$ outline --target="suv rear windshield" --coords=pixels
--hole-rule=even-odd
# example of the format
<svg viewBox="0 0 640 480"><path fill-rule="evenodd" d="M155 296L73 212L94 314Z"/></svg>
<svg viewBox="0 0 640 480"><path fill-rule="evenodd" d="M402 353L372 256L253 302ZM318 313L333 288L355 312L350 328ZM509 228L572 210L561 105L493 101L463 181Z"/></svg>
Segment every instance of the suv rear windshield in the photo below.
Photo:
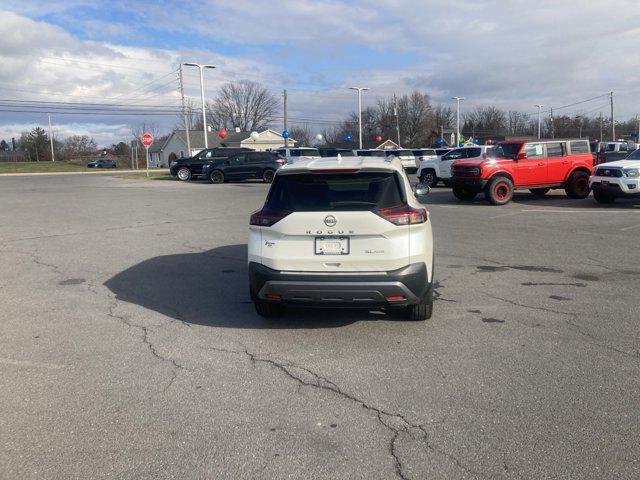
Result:
<svg viewBox="0 0 640 480"><path fill-rule="evenodd" d="M404 205L404 201L398 178L393 172L363 172L359 173L330 174L314 173L289 174L277 176L266 203L267 208L280 211L305 211L309 212L322 211L372 211Z"/></svg>
<svg viewBox="0 0 640 480"><path fill-rule="evenodd" d="M357 156L378 157L385 157L386 155L384 151L380 150L361 150L357 151Z"/></svg>
<svg viewBox="0 0 640 480"><path fill-rule="evenodd" d="M521 143L501 143L494 148L487 152L489 157L502 158L515 159L517 154L520 150L522 145Z"/></svg>
<svg viewBox="0 0 640 480"><path fill-rule="evenodd" d="M316 149L291 149L290 152L291 157L306 156L314 156L318 157L320 156L320 152Z"/></svg>

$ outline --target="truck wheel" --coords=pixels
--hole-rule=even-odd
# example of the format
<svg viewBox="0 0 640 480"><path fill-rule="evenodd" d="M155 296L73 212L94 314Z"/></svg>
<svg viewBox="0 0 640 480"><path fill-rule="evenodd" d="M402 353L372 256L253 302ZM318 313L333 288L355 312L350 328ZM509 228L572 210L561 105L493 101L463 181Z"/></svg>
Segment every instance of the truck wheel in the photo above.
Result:
<svg viewBox="0 0 640 480"><path fill-rule="evenodd" d="M255 309L258 315L267 318L271 318L278 317L282 315L284 310L283 311L282 305L257 299L254 302Z"/></svg>
<svg viewBox="0 0 640 480"><path fill-rule="evenodd" d="M423 183L427 184L428 186L432 188L436 186L438 182L438 179L436 175L434 170L430 169L428 170L423 171L420 177L420 182Z"/></svg>
<svg viewBox="0 0 640 480"><path fill-rule="evenodd" d="M209 181L210 179L211 183L218 184L224 183L225 179L225 177L222 171L218 170L214 170L210 173L209 177Z"/></svg>
<svg viewBox="0 0 640 480"><path fill-rule="evenodd" d="M185 167L183 167L178 170L177 175L178 179L182 181L188 181L191 179L192 175L190 169Z"/></svg>
<svg viewBox="0 0 640 480"><path fill-rule="evenodd" d="M455 197L463 201L469 201L473 200L478 193L463 186L455 186L452 190Z"/></svg>
<svg viewBox="0 0 640 480"><path fill-rule="evenodd" d="M589 181L589 173L578 171L571 174L566 184L565 189L567 196L571 198L578 199L586 198L590 194Z"/></svg>
<svg viewBox="0 0 640 480"><path fill-rule="evenodd" d="M550 190L550 188L533 188L535 189L530 189L530 192L535 195L538 196L543 196L547 194Z"/></svg>
<svg viewBox="0 0 640 480"><path fill-rule="evenodd" d="M268 169L266 170L265 170L262 176L264 182L267 183L272 183L274 178L275 174L274 170Z"/></svg>
<svg viewBox="0 0 640 480"><path fill-rule="evenodd" d="M509 202L513 198L514 189L512 181L506 177L499 176L493 178L486 187L485 192L485 197L492 205L503 205Z"/></svg>
<svg viewBox="0 0 640 480"><path fill-rule="evenodd" d="M605 204L609 204L614 203L616 198L615 196L603 191L599 190L593 190L594 198L598 203Z"/></svg>

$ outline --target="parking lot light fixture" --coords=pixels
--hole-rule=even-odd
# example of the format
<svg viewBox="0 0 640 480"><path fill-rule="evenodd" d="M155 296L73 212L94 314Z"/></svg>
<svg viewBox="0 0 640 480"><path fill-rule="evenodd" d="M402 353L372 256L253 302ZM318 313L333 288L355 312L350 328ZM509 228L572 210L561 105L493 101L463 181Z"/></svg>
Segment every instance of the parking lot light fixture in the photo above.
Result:
<svg viewBox="0 0 640 480"><path fill-rule="evenodd" d="M456 145L454 146L458 146L460 141L460 101L465 99L465 97L459 97L455 96L451 98L455 100L456 100L457 105L456 122Z"/></svg>
<svg viewBox="0 0 640 480"><path fill-rule="evenodd" d="M357 90L358 94L358 107L359 129L359 148L361 149L363 148L362 137L362 91L366 91L370 89L366 87L348 87L353 90Z"/></svg>
<svg viewBox="0 0 640 480"><path fill-rule="evenodd" d="M205 68L212 69L217 68L213 65L192 63L184 63L183 65L187 66L191 66L198 67L200 72L200 81L201 93L202 109L203 125L204 143L205 149L208 148L207 128L206 117L206 113L204 91L204 84L203 71Z"/></svg>
<svg viewBox="0 0 640 480"><path fill-rule="evenodd" d="M533 106L536 106L538 109L538 131L537 135L538 139L541 139L541 108L545 105L539 104L537 104Z"/></svg>

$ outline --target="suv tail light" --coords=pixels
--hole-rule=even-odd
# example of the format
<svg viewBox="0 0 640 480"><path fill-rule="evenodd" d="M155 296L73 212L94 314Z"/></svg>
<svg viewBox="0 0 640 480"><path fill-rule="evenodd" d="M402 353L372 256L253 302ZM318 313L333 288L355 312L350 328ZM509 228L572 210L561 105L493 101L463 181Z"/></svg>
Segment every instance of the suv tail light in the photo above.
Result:
<svg viewBox="0 0 640 480"><path fill-rule="evenodd" d="M428 219L428 215L425 209L415 209L407 205L381 210L373 212L376 214L395 225L400 226L425 223Z"/></svg>
<svg viewBox="0 0 640 480"><path fill-rule="evenodd" d="M290 214L292 212L284 211L276 211L264 208L253 213L250 218L250 225L254 225L258 226L269 227L273 225Z"/></svg>
<svg viewBox="0 0 640 480"><path fill-rule="evenodd" d="M287 163L286 159L282 158L279 158L275 160L276 165L277 164L279 164L283 165Z"/></svg>

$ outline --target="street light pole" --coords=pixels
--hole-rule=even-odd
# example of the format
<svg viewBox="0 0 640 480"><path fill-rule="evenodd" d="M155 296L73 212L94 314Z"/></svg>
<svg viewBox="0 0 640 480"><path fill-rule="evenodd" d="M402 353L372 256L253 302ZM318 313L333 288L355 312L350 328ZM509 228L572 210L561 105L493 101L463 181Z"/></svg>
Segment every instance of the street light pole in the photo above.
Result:
<svg viewBox="0 0 640 480"><path fill-rule="evenodd" d="M456 146L458 146L460 141L460 101L465 99L465 97L459 97L455 96L451 98L455 100L456 100L457 104L456 125Z"/></svg>
<svg viewBox="0 0 640 480"><path fill-rule="evenodd" d="M362 135L362 99L361 94L362 96L362 91L366 91L370 88L362 87L348 87L353 90L357 90L358 94L358 100L359 122L359 148L361 149L363 148Z"/></svg>
<svg viewBox="0 0 640 480"><path fill-rule="evenodd" d="M541 139L541 108L545 105L539 104L537 104L533 106L536 106L538 109L538 139Z"/></svg>
<svg viewBox="0 0 640 480"><path fill-rule="evenodd" d="M192 63L185 63L182 65L189 66L194 66L199 68L200 74L201 99L202 105L203 129L204 139L204 143L205 149L208 148L207 128L206 119L205 97L204 94L204 84L203 69L208 68L212 69L217 68L213 65L202 64Z"/></svg>

